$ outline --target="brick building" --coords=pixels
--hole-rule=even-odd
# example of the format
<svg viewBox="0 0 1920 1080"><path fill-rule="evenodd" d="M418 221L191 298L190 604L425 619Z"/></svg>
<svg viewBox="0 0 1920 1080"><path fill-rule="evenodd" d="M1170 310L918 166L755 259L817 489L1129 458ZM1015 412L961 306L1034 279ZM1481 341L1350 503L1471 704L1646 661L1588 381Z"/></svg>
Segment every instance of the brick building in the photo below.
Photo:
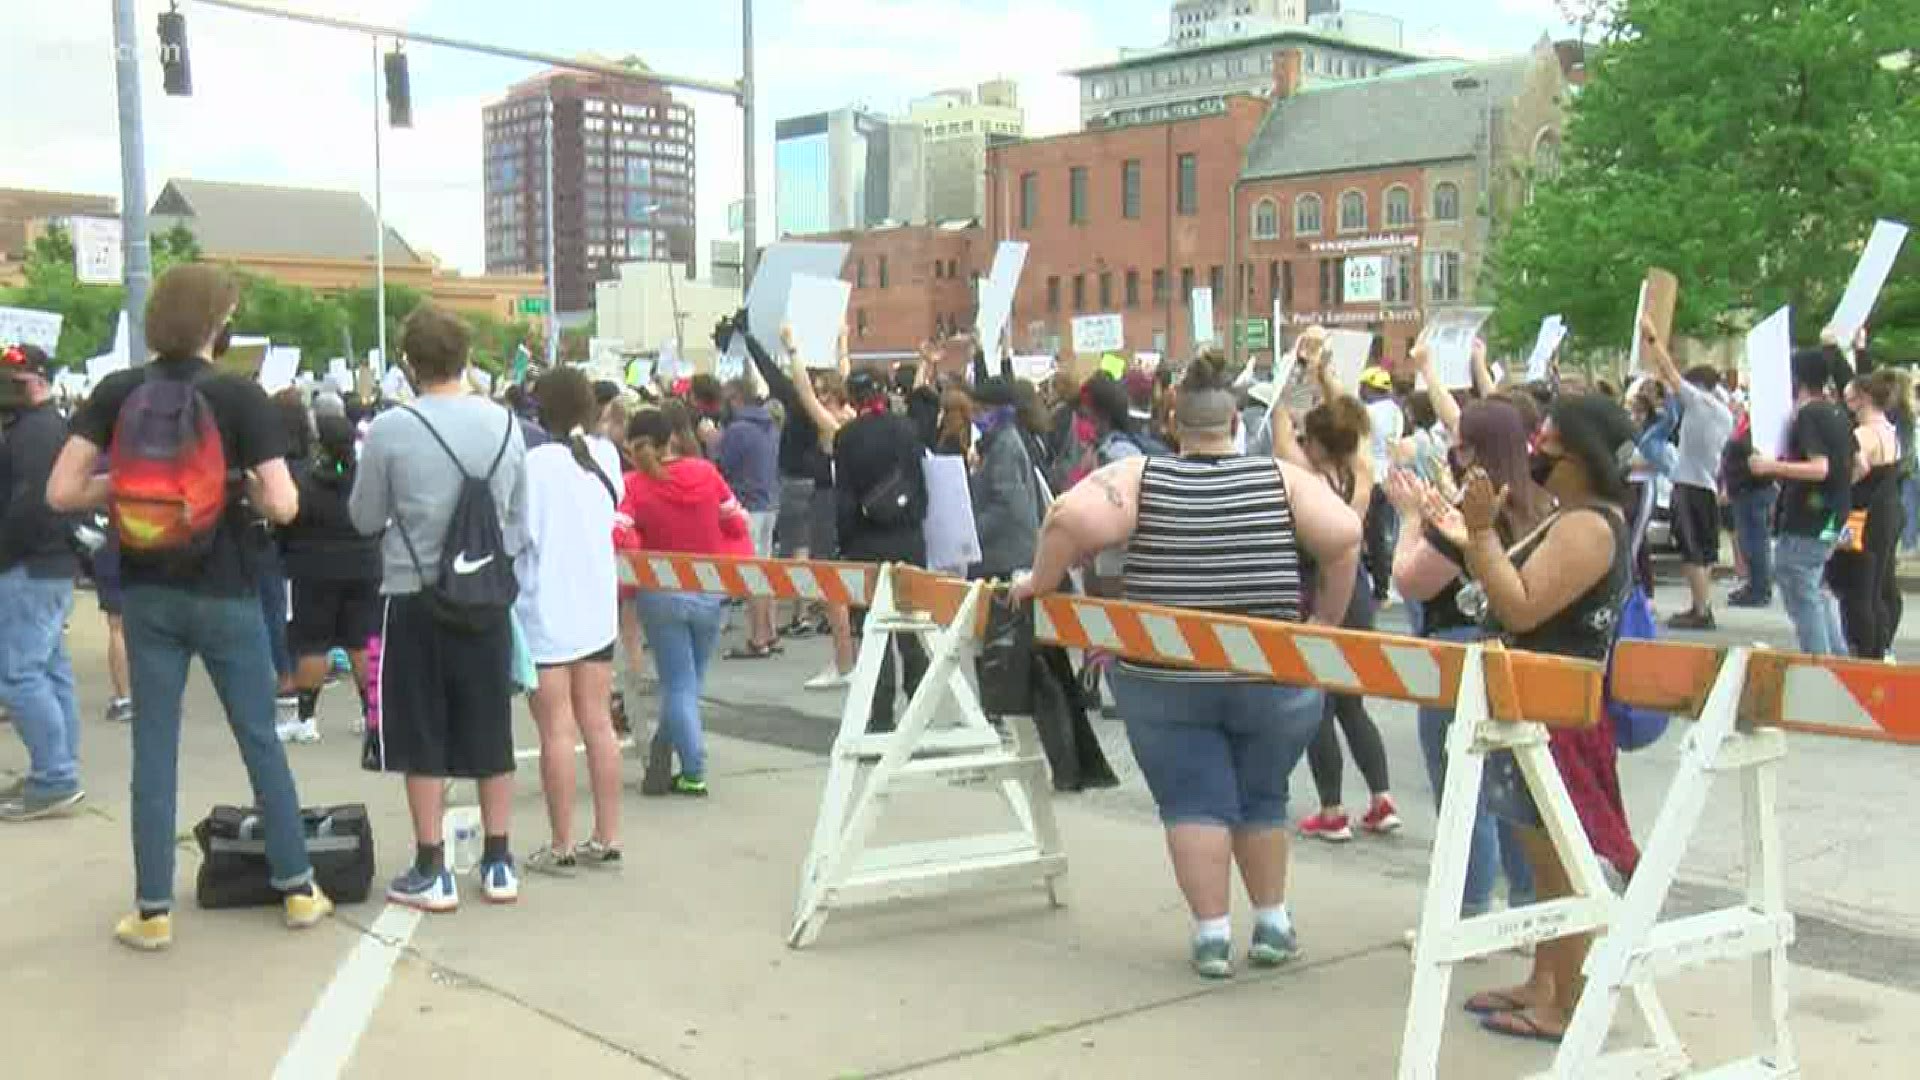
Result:
<svg viewBox="0 0 1920 1080"><path fill-rule="evenodd" d="M1058 353L1071 346L1071 318L1080 314L1122 313L1127 349L1159 351L1180 359L1193 352L1190 299L1193 287L1211 285L1223 298L1232 218L1229 205L1245 152L1269 105L1264 97L1241 94L1194 107L1178 118L1134 125L1115 125L989 150L986 237L1027 241L1032 245L1009 323L1016 352ZM1216 340L1225 338L1226 305L1216 304Z"/></svg>
<svg viewBox="0 0 1920 1080"><path fill-rule="evenodd" d="M905 225L817 234L793 239L818 242L837 241L852 245L841 277L854 285L848 311L849 348L854 360L896 360L914 358L921 343L972 328L976 315L976 280L991 268L994 248L979 225L968 222L938 225Z"/></svg>
<svg viewBox="0 0 1920 1080"><path fill-rule="evenodd" d="M1555 49L1546 44L1529 55L1480 63L1431 62L1403 67L1361 82L1300 88L1290 58L1277 74L1275 105L1250 146L1236 196L1235 256L1242 265L1235 314L1267 317L1278 303L1290 332L1315 322L1371 330L1390 363L1404 360L1422 326L1440 307L1492 303L1480 279L1492 239L1530 195L1532 181L1556 171L1568 83ZM1351 302L1346 293L1348 263L1355 259L1378 260L1383 292L1379 302Z"/></svg>

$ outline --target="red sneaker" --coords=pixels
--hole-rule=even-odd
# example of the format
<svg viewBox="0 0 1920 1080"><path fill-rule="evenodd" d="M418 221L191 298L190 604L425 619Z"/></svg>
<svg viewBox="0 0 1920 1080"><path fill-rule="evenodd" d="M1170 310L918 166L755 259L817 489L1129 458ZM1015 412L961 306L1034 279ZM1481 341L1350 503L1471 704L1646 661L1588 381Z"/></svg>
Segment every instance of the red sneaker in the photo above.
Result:
<svg viewBox="0 0 1920 1080"><path fill-rule="evenodd" d="M1362 819L1362 826L1366 831L1377 834L1386 834L1398 830L1403 823L1397 812L1397 807L1390 795L1383 795L1374 799L1370 808Z"/></svg>
<svg viewBox="0 0 1920 1080"><path fill-rule="evenodd" d="M1313 837L1330 842L1349 842L1353 836L1349 818L1346 814L1332 815L1322 812L1300 821L1299 829L1304 836Z"/></svg>

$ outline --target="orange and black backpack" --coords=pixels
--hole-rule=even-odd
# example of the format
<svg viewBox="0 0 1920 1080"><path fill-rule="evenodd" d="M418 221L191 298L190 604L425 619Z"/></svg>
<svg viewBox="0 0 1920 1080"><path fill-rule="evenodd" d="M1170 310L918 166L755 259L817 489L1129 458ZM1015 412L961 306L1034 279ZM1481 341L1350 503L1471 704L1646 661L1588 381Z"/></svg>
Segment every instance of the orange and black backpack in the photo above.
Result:
<svg viewBox="0 0 1920 1080"><path fill-rule="evenodd" d="M212 406L193 379L172 378L149 366L144 381L131 392L118 413L109 450L110 510L124 553L159 554L189 558L203 556L209 551L228 500L229 474L221 435Z"/></svg>

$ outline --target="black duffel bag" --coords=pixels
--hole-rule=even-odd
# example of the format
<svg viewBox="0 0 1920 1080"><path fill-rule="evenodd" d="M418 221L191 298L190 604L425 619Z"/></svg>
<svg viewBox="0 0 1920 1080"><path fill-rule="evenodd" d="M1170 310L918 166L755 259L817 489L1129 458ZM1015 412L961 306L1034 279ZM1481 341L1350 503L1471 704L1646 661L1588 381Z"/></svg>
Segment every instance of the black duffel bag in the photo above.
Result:
<svg viewBox="0 0 1920 1080"><path fill-rule="evenodd" d="M263 821L257 809L221 805L214 808L193 830L203 858L197 877L197 903L204 909L268 906L280 903L283 895L271 886ZM335 902L358 903L367 899L376 867L373 834L364 804L344 804L338 806L302 809L302 826L317 885Z"/></svg>

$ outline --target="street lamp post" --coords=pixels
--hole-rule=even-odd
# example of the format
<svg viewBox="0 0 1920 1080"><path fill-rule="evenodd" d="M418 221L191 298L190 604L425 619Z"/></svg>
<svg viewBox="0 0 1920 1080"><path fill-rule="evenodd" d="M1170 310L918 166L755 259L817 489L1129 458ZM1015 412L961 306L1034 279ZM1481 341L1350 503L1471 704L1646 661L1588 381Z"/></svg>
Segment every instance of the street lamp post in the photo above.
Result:
<svg viewBox="0 0 1920 1080"><path fill-rule="evenodd" d="M742 75L738 95L743 117L744 185L744 203L742 219L742 290L751 283L756 263L757 217L755 138L755 92L753 29L753 0L742 0Z"/></svg>
<svg viewBox="0 0 1920 1080"><path fill-rule="evenodd" d="M557 249L555 232L554 161L554 140L555 112L550 79L546 88L544 134L545 178L544 183L544 223L546 242L545 250L547 310L546 315L546 364L550 370L558 364L559 330L557 318Z"/></svg>
<svg viewBox="0 0 1920 1080"><path fill-rule="evenodd" d="M145 187L144 150L134 0L114 0L113 8L122 185L123 267L127 321L127 356L135 366L147 361L144 328L145 305L152 276Z"/></svg>
<svg viewBox="0 0 1920 1080"><path fill-rule="evenodd" d="M382 371L375 373L377 377L384 375L384 368L389 362L387 330L385 280L385 232L383 194L382 153L383 139L381 119L382 73L379 41L376 37L371 39L373 60L373 80L372 84L373 106L373 147L374 151L376 231L375 263L376 337ZM348 361L351 365L354 359L349 355Z"/></svg>

